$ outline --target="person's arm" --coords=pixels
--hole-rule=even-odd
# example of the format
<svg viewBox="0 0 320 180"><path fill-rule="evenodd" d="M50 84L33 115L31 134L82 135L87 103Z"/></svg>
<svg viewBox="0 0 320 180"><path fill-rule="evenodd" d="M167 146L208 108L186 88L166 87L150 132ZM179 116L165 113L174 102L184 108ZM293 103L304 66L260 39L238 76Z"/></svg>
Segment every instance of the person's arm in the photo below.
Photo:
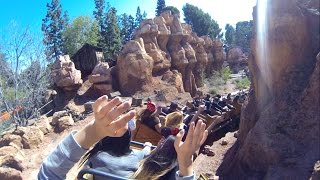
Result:
<svg viewBox="0 0 320 180"><path fill-rule="evenodd" d="M182 130L178 133L174 144L177 154L178 163L179 167L179 171L176 172L176 179L192 179L194 178L193 167L193 155L200 147L204 142L206 139L208 135L208 131L204 130L206 126L200 119L195 127L194 121L191 123L189 129L186 139L183 143L182 138L185 132L186 131Z"/></svg>
<svg viewBox="0 0 320 180"><path fill-rule="evenodd" d="M122 103L119 97L107 102L107 96L102 96L93 104L93 108L95 119L90 123L78 132L74 132L67 136L48 157L44 160L42 164L38 175L38 179L65 179L67 173L79 160L84 153L94 144L103 138L107 136L115 137L119 137L123 135L127 130L128 126L127 124L129 120L133 118L135 112L131 111L121 116L131 106L127 103Z"/></svg>
<svg viewBox="0 0 320 180"><path fill-rule="evenodd" d="M68 172L74 165L74 164L78 162L82 156L87 150L82 148L76 141L74 138L75 131L74 131L68 135L57 147L43 162L40 168L40 170L38 174L38 179L42 180L43 179L65 179Z"/></svg>

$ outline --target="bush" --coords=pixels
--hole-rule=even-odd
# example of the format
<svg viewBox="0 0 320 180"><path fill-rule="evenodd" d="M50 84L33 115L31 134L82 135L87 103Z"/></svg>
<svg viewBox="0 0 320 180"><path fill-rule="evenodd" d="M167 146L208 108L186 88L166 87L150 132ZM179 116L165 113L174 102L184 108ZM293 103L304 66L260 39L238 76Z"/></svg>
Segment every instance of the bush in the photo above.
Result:
<svg viewBox="0 0 320 180"><path fill-rule="evenodd" d="M222 78L225 82L225 84L227 80L230 79L230 76L232 72L230 68L229 67L228 65L227 67L226 67L221 70L221 74Z"/></svg>
<svg viewBox="0 0 320 180"><path fill-rule="evenodd" d="M211 95L215 95L218 94L217 91L217 89L213 88L209 90L209 92Z"/></svg>
<svg viewBox="0 0 320 180"><path fill-rule="evenodd" d="M250 84L251 84L250 80L246 77L244 78L235 80L236 86L237 89L241 89L240 90L249 88Z"/></svg>

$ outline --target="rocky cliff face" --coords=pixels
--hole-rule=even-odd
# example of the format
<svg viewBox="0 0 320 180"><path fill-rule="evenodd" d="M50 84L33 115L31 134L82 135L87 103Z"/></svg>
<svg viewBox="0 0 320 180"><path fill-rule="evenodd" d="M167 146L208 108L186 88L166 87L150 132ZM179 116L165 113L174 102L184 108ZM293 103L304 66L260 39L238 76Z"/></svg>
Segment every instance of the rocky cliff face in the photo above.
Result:
<svg viewBox="0 0 320 180"><path fill-rule="evenodd" d="M178 16L172 15L170 11L162 13L160 16L150 19L144 20L136 31L135 35L135 39L127 43L121 52L117 62L117 71L120 89L125 94L133 94L137 91L141 90L143 86L149 86L152 82L152 77L162 76L169 71L176 70L182 75L183 87L177 86L179 91L188 92L192 95L195 95L197 88L203 86L203 78L206 73L211 74L214 69L217 70L221 69L222 64L226 57L222 47L222 42L219 40L213 40L208 37L199 37L192 31L190 26L186 24L181 24Z"/></svg>
<svg viewBox="0 0 320 180"><path fill-rule="evenodd" d="M81 72L75 68L75 66L68 55L64 55L66 56L61 56L54 62L52 66L51 77L52 82L58 87L66 91L70 91L75 90L79 88L83 82L81 78Z"/></svg>
<svg viewBox="0 0 320 180"><path fill-rule="evenodd" d="M226 179L233 179L237 177L241 179L309 179L315 163L320 157L320 104L319 83L320 75L319 20L319 1L309 0L292 1L288 0L269 0L268 28L268 58L267 67L262 66L259 59L261 51L258 47L257 29L255 31L252 46L252 54L248 61L252 83L248 100L245 104L242 113L238 139L237 143L230 149L218 171L220 177ZM257 27L257 9L255 8L253 13L255 25ZM264 73L266 68L271 73Z"/></svg>

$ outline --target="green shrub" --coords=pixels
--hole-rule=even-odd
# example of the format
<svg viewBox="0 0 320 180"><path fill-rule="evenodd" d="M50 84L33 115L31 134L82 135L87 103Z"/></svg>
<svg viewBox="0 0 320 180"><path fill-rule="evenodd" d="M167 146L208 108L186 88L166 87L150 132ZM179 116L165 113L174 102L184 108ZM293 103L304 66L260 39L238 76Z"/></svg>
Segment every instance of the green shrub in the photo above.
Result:
<svg viewBox="0 0 320 180"><path fill-rule="evenodd" d="M221 74L222 78L226 84L226 82L229 78L230 80L230 76L232 72L230 68L228 66L226 67L221 70Z"/></svg>
<svg viewBox="0 0 320 180"><path fill-rule="evenodd" d="M210 94L212 95L216 95L217 94L217 90L215 88L211 88L209 91Z"/></svg>
<svg viewBox="0 0 320 180"><path fill-rule="evenodd" d="M236 88L242 90L242 89L246 89L249 88L250 84L251 84L250 80L246 77L244 78L235 80L236 84Z"/></svg>

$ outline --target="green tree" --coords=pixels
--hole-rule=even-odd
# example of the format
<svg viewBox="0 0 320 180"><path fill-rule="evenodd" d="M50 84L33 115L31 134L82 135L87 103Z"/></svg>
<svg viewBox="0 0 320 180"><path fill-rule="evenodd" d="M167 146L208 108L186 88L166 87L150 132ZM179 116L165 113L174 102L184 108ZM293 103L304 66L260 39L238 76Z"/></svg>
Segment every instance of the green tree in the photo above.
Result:
<svg viewBox="0 0 320 180"><path fill-rule="evenodd" d="M107 12L105 21L106 29L106 36L104 36L104 40L106 44L105 54L105 58L110 59L116 59L118 53L121 49L121 43L120 30L119 26L117 22L116 9L113 7L111 7L108 12Z"/></svg>
<svg viewBox="0 0 320 180"><path fill-rule="evenodd" d="M125 12L124 14L120 15L119 20L119 25L121 30L120 31L120 35L122 40L122 44L126 43L127 42L132 39L133 39L133 35L135 27L135 23L134 19L131 15L127 15Z"/></svg>
<svg viewBox="0 0 320 180"><path fill-rule="evenodd" d="M184 19L186 23L191 25L194 32L196 32L198 36L208 35L212 38L221 38L223 35L219 26L217 22L211 18L211 17L208 13L204 13L201 9L197 7L187 3L187 4L183 6L183 10L185 18Z"/></svg>
<svg viewBox="0 0 320 180"><path fill-rule="evenodd" d="M139 27L139 26L143 19L139 5L137 8L136 15L135 23L136 25L134 26L138 27Z"/></svg>
<svg viewBox="0 0 320 180"><path fill-rule="evenodd" d="M247 53L251 52L250 51L250 43L252 36L253 25L253 21L252 20L250 21L245 21L239 22L236 24L235 39L235 45L242 47L242 50Z"/></svg>
<svg viewBox="0 0 320 180"><path fill-rule="evenodd" d="M48 2L47 5L47 12L46 16L42 21L42 28L41 28L44 33L43 43L46 46L45 53L48 61L52 61L56 59L57 57L63 53L63 42L62 33L67 24L68 18L67 12L65 11L63 16L62 13L62 7L58 0L52 0L50 4Z"/></svg>
<svg viewBox="0 0 320 180"><path fill-rule="evenodd" d="M156 11L154 12L156 12L156 16L160 16L160 14L164 11L162 10L166 7L165 0L158 0L157 3Z"/></svg>
<svg viewBox="0 0 320 180"><path fill-rule="evenodd" d="M93 14L98 24L99 35L98 40L98 46L102 48L104 50L106 49L106 45L104 37L107 35L106 32L106 27L105 22L106 20L105 11L107 11L110 9L110 5L108 1L106 5L105 4L105 0L95 0L95 9L93 12Z"/></svg>
<svg viewBox="0 0 320 180"><path fill-rule="evenodd" d="M234 44L235 38L235 30L232 25L228 24L225 26L225 40L226 44L230 47Z"/></svg>
<svg viewBox="0 0 320 180"><path fill-rule="evenodd" d="M176 14L180 16L180 12L176 7L172 6L168 6L164 8L163 8L162 12L167 11L171 11L171 13L175 15Z"/></svg>
<svg viewBox="0 0 320 180"><path fill-rule="evenodd" d="M64 51L68 54L73 55L86 43L88 43L92 45L97 45L99 40L99 27L97 21L88 16L80 16L78 17L72 21L73 22L66 27L63 32L64 44Z"/></svg>
<svg viewBox="0 0 320 180"><path fill-rule="evenodd" d="M141 22L147 17L147 13L144 11L142 15L141 12L139 5L137 8L136 14L135 25L136 29L137 28L139 27Z"/></svg>

